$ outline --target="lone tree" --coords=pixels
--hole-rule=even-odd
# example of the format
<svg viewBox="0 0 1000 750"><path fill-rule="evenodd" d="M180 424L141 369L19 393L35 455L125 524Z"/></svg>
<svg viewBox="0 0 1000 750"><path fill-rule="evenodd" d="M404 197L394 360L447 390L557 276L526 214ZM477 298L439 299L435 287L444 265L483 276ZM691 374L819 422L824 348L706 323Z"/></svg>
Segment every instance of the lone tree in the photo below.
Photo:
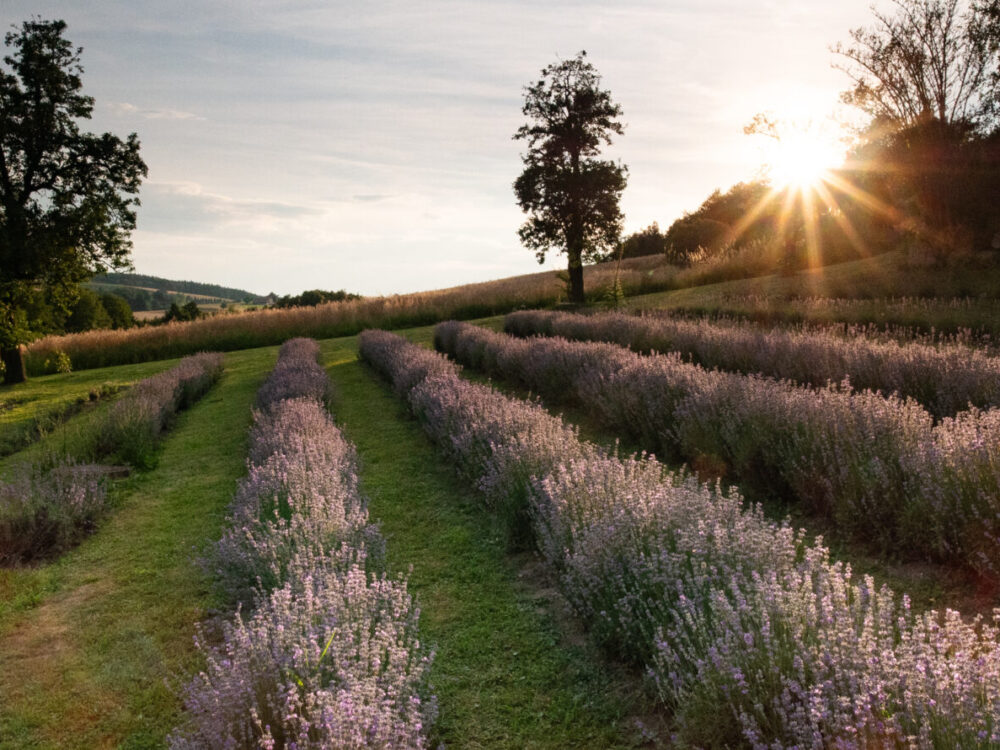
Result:
<svg viewBox="0 0 1000 750"><path fill-rule="evenodd" d="M124 141L111 134L80 133L78 120L91 118L93 99L81 93L80 50L63 38L66 22L34 19L4 36L9 50L0 69L0 354L4 367L4 383L18 382L26 378L19 346L31 337L31 322L24 308L33 291L43 287L66 308L74 301L77 283L102 270L128 267L140 182L148 170L139 155L139 142L134 132Z"/></svg>
<svg viewBox="0 0 1000 750"><path fill-rule="evenodd" d="M567 252L571 302L584 303L583 261L599 259L603 252L617 247L622 227L622 216L618 202L626 184L627 168L621 164L597 158L602 144L610 144L612 134L622 134L621 107L613 102L609 91L600 90L600 76L582 50L576 57L544 68L540 81L526 88L522 112L530 121L515 132L514 139L527 141L529 151L521 156L526 168L513 184L519 205L530 216L518 232L523 245L536 252L540 264L548 251L554 249Z"/></svg>

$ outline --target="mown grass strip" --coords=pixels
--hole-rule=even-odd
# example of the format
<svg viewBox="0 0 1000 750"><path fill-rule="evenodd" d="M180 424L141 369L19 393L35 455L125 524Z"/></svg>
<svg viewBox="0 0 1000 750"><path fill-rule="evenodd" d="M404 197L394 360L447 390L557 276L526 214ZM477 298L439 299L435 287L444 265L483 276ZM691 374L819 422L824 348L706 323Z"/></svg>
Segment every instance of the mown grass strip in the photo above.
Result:
<svg viewBox="0 0 1000 750"><path fill-rule="evenodd" d="M341 341L324 344L324 361L339 392L334 411L347 437L357 446L362 462L362 486L371 499L371 513L387 538L391 566L413 564L409 582L421 605L421 633L438 648L431 679L441 705L436 737L452 748L517 748L628 747L640 742L634 716L643 708L634 679L611 670L583 641L570 644L566 628L552 611L550 592L525 582L525 569L505 553L500 537L492 532L487 514L477 505L474 489L457 480L451 468L442 464L416 422L382 382L355 359L355 349ZM425 329L410 332L416 341L427 336Z"/></svg>
<svg viewBox="0 0 1000 750"><path fill-rule="evenodd" d="M175 689L183 678L199 667L192 640L195 625L215 603L208 581L192 561L197 550L217 535L236 480L244 472L244 444L253 395L275 358L274 347L227 355L225 373L213 391L187 412L182 413L162 446L157 470L136 475L119 486L122 507L93 537L52 564L37 568L0 571L0 746L23 748L162 747L167 733L177 722L180 708Z"/></svg>
<svg viewBox="0 0 1000 750"><path fill-rule="evenodd" d="M105 384L99 388L91 389L87 394L78 396L74 400L63 402L46 410L36 409L34 414L4 426L0 433L0 458L12 455L43 438L64 423L88 409L93 408L101 401L115 397L122 387ZM0 402L0 413L4 405Z"/></svg>

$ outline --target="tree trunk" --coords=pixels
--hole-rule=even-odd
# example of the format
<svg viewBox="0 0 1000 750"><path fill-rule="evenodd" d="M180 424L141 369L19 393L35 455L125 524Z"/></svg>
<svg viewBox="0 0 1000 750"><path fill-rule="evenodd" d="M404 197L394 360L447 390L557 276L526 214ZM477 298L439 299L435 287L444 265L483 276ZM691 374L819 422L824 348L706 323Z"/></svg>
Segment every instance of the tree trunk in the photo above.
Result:
<svg viewBox="0 0 1000 750"><path fill-rule="evenodd" d="M0 347L0 359L4 364L3 383L8 385L23 382L27 380L26 372L21 349L18 345L13 347Z"/></svg>
<svg viewBox="0 0 1000 750"><path fill-rule="evenodd" d="M582 305L585 303L584 288L584 278L582 260L579 257L575 258L570 258L568 270L570 286L569 293L569 301L574 304Z"/></svg>

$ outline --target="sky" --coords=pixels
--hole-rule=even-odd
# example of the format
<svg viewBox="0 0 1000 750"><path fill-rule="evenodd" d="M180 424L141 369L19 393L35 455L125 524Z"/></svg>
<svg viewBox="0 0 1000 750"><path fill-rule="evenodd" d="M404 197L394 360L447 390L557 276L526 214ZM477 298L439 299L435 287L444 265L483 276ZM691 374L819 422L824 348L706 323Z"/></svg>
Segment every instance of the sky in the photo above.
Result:
<svg viewBox="0 0 1000 750"><path fill-rule="evenodd" d="M872 24L870 0L684 0L583 2L566 0L482 2L447 0L2 0L0 24L6 29L33 16L67 21L66 38L82 48L84 92L96 98L93 118L85 130L138 135L149 174L143 185L132 257L137 273L222 284L261 293L294 294L313 287L375 295L436 289L541 270L532 252L520 246L516 231L524 219L511 187L522 168L523 143L511 140L521 123L524 88L548 65L584 50L622 111L626 130L604 154L627 165L630 177L622 198L626 234L658 222L663 230L685 211L694 210L713 191L756 176L761 165L760 136L746 136L742 129L758 111L818 119L833 113L849 79L833 67L832 44L849 41L849 29ZM553 254L541 269L565 267L565 255Z"/></svg>

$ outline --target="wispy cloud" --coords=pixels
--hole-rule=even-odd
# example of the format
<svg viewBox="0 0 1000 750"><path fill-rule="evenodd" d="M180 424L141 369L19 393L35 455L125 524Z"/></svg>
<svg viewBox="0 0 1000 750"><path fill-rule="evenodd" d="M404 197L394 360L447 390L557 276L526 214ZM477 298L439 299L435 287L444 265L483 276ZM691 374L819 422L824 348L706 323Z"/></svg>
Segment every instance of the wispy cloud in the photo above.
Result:
<svg viewBox="0 0 1000 750"><path fill-rule="evenodd" d="M111 109L118 114L133 115L150 120L192 120L197 121L207 119L195 113L181 110L169 109L142 108L127 102L119 102L111 105Z"/></svg>
<svg viewBox="0 0 1000 750"><path fill-rule="evenodd" d="M148 182L143 187L139 223L143 230L171 234L188 234L194 230L211 231L228 229L234 225L273 229L277 223L290 221L322 214L322 208L280 201L239 199L206 191L200 184L192 182Z"/></svg>

